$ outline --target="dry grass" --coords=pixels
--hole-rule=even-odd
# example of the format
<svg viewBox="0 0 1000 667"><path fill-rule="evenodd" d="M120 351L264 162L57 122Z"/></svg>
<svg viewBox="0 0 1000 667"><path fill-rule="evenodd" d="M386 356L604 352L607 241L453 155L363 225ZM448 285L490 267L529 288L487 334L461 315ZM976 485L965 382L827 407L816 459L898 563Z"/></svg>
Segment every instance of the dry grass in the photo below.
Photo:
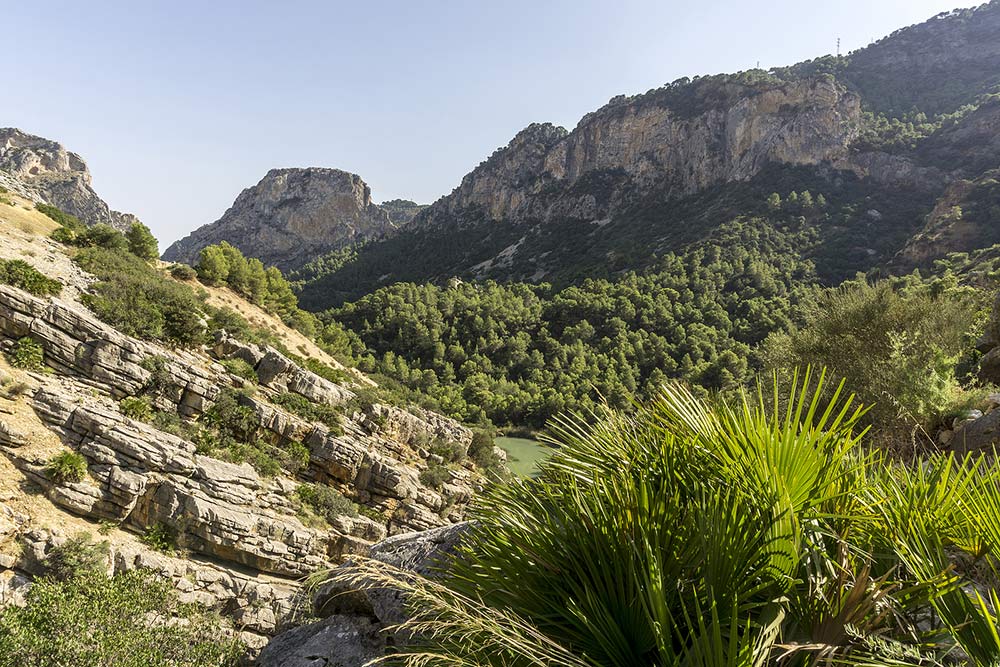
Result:
<svg viewBox="0 0 1000 667"><path fill-rule="evenodd" d="M47 216L34 209L33 202L12 194L8 196L13 204L0 203L0 223L31 235L47 236L60 225Z"/></svg>

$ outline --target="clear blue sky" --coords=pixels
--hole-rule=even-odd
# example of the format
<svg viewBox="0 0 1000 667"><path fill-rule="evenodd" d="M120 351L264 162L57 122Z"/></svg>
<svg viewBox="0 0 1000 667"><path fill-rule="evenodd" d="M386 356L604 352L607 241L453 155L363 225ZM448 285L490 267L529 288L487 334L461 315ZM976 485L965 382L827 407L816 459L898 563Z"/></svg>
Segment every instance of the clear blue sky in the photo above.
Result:
<svg viewBox="0 0 1000 667"><path fill-rule="evenodd" d="M138 214L165 245L196 227L217 219L243 188L257 182L270 167L329 166L359 173L369 184L377 201L399 197L429 202L451 191L461 177L530 122L549 121L572 128L581 116L616 95L642 92L680 77L782 65L833 52L838 35L846 52L899 28L952 8L964 0L678 0L326 1L38 1L4 2L4 55L0 60L3 99L0 123L58 140L88 160L97 190L114 208Z"/></svg>

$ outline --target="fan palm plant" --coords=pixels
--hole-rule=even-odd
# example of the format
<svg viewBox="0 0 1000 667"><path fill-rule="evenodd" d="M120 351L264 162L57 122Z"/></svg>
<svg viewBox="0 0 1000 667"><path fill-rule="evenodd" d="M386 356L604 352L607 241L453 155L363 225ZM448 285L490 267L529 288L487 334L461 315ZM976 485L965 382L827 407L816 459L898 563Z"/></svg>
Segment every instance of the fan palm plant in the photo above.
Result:
<svg viewBox="0 0 1000 667"><path fill-rule="evenodd" d="M995 565L1000 525L997 473L984 464L937 457L913 468L898 467L862 445L861 408L839 388L806 372L781 393L775 380L729 404L711 405L678 385L667 385L655 400L632 411L557 420L550 432L559 449L537 477L494 488L476 506L476 528L435 582L361 559L335 577L358 586L396 586L408 594L413 616L407 627L421 637L417 645L391 658L412 665L579 665L583 666L690 665L934 664L961 649L975 664L986 665L1000 657L995 593L971 591L969 574L955 570L955 553Z"/></svg>

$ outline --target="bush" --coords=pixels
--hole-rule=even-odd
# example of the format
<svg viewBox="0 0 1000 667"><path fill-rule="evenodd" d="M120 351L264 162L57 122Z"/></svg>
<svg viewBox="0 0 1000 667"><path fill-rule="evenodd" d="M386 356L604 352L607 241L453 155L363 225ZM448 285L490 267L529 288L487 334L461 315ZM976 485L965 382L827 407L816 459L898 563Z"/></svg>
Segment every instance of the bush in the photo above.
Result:
<svg viewBox="0 0 1000 667"><path fill-rule="evenodd" d="M59 581L65 581L107 573L110 550L110 545L106 540L96 544L88 533L80 533L70 538L61 545L51 549L42 563L45 569L45 574Z"/></svg>
<svg viewBox="0 0 1000 667"><path fill-rule="evenodd" d="M975 320L975 303L961 293L937 294L922 286L900 289L884 281L873 285L863 282L845 283L842 287L823 293L807 314L805 322L788 333L772 335L764 344L761 355L766 368L784 371L797 367L827 368L834 377L846 379L848 386L872 409L866 419L883 438L900 439L900 428L908 432L915 424L929 429L954 400L959 388L955 367L966 346L968 333Z"/></svg>
<svg viewBox="0 0 1000 667"><path fill-rule="evenodd" d="M230 390L224 390L219 395L215 403L204 413L204 420L222 435L243 442L247 442L256 439L259 428L259 421L253 409L240 403L240 393Z"/></svg>
<svg viewBox="0 0 1000 667"><path fill-rule="evenodd" d="M462 461L466 455L466 451L462 444L458 442L439 438L431 443L429 451L433 454L441 457L445 463L456 463Z"/></svg>
<svg viewBox="0 0 1000 667"><path fill-rule="evenodd" d="M41 344L28 337L24 337L17 340L8 356L8 361L12 366L26 370L39 371L44 369L44 350Z"/></svg>
<svg viewBox="0 0 1000 667"><path fill-rule="evenodd" d="M502 474L505 469L503 461L495 450L494 437L490 432L483 430L478 430L473 432L473 437L468 450L468 455L476 465L480 469L487 472Z"/></svg>
<svg viewBox="0 0 1000 667"><path fill-rule="evenodd" d="M358 509L355 504L334 488L321 484L306 483L299 486L296 491L299 500L320 516L331 523L338 517L344 515L352 517L358 516Z"/></svg>
<svg viewBox="0 0 1000 667"><path fill-rule="evenodd" d="M95 575L61 581L47 577L36 580L26 595L26 607L7 606L0 613L0 667L61 667L73 665L115 667L234 667L245 648L239 641L229 638L219 617L196 605L180 604L172 585L149 571L137 570L113 576Z"/></svg>
<svg viewBox="0 0 1000 667"><path fill-rule="evenodd" d="M178 264L171 265L170 272L173 277L179 280L188 281L194 280L197 276L197 272L191 267L185 264Z"/></svg>
<svg viewBox="0 0 1000 667"><path fill-rule="evenodd" d="M56 240L62 242L68 242L56 237L56 232L61 232L61 235L73 241L78 234L85 233L87 229L86 225L80 221L77 217L67 213L53 206L38 202L35 206L36 210L44 214L59 224L61 227L53 232L52 237Z"/></svg>
<svg viewBox="0 0 1000 667"><path fill-rule="evenodd" d="M308 370L336 384L343 385L351 382L352 378L348 372L331 366L311 357L304 359L302 366Z"/></svg>
<svg viewBox="0 0 1000 667"><path fill-rule="evenodd" d="M92 286L92 293L84 296L84 302L99 318L126 334L149 340L155 340L182 345L197 345L208 341L205 323L205 308L190 286L178 283L165 277L144 261L130 253L92 247L79 252L75 260L81 267L98 277L99 282Z"/></svg>
<svg viewBox="0 0 1000 667"><path fill-rule="evenodd" d="M297 441L290 441L274 447L275 455L281 467L293 475L309 467L310 460L310 449L302 443Z"/></svg>
<svg viewBox="0 0 1000 667"><path fill-rule="evenodd" d="M73 244L83 247L97 247L116 252L129 252L129 244L124 234L115 229L109 225L103 224L97 224L87 228L84 232L77 235Z"/></svg>
<svg viewBox="0 0 1000 667"><path fill-rule="evenodd" d="M294 474L309 464L309 451L303 444L294 441L276 445L260 437L259 419L253 409L240 403L238 391L226 390L221 393L216 402L204 415L203 421L207 427L190 436L199 453L213 456L236 463L250 463L262 476L271 477L279 474L283 468Z"/></svg>
<svg viewBox="0 0 1000 667"><path fill-rule="evenodd" d="M137 420L147 422L151 421L153 414L153 410L150 401L147 397L124 397L119 403L119 409L124 416Z"/></svg>
<svg viewBox="0 0 1000 667"><path fill-rule="evenodd" d="M0 260L0 282L20 288L36 296L58 295L62 288L62 282L49 278L22 260Z"/></svg>
<svg viewBox="0 0 1000 667"><path fill-rule="evenodd" d="M169 554L173 552L177 549L177 533L174 528L164 523L160 522L148 527L140 538L143 543L155 550Z"/></svg>
<svg viewBox="0 0 1000 667"><path fill-rule="evenodd" d="M51 457L46 466L46 476L52 481L57 484L82 481L86 475L88 468L86 458L77 452L71 451L63 451Z"/></svg>
<svg viewBox="0 0 1000 667"><path fill-rule="evenodd" d="M244 360L239 358L223 359L220 363L229 373L255 383L259 382L257 374L253 366Z"/></svg>
<svg viewBox="0 0 1000 667"><path fill-rule="evenodd" d="M151 374L143 389L144 391L154 395L161 395L169 389L174 384L173 375L168 366L168 360L163 355L151 355L142 359L138 365Z"/></svg>
<svg viewBox="0 0 1000 667"><path fill-rule="evenodd" d="M432 463L426 468L420 472L419 477L420 482L429 487L436 489L440 489L451 477L450 472L446 466Z"/></svg>
<svg viewBox="0 0 1000 667"><path fill-rule="evenodd" d="M278 395L272 399L275 404L308 421L321 422L330 428L333 433L338 434L344 433L341 424L341 413L339 409L329 405L313 402L298 394L287 392Z"/></svg>

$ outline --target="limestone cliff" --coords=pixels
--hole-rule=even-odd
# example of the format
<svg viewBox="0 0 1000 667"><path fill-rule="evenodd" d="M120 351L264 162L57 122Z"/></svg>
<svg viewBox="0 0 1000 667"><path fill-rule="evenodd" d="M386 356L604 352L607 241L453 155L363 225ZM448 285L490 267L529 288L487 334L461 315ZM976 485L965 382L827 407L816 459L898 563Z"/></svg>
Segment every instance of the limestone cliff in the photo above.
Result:
<svg viewBox="0 0 1000 667"><path fill-rule="evenodd" d="M542 221L558 217L592 221L611 215L620 204L654 190L678 195L689 194L717 184L749 179L770 163L814 165L842 160L857 133L860 119L860 98L828 78L789 82L765 79L759 81L693 84L684 105L674 103L676 91L669 87L634 97L617 97L603 108L584 117L572 132L547 124L531 125L464 178L457 188L422 214L422 220L433 223L437 218L458 217L470 222L483 220Z"/></svg>
<svg viewBox="0 0 1000 667"><path fill-rule="evenodd" d="M32 200L47 203L75 216L87 224L105 223L124 231L137 219L132 215L114 211L93 191L91 174L83 159L57 142L28 134L16 128L0 128L0 186Z"/></svg>
<svg viewBox="0 0 1000 667"><path fill-rule="evenodd" d="M271 169L257 185L243 191L220 219L199 229L170 246L163 255L165 260L195 264L199 253L204 246L226 241L239 248L244 254L285 270L296 268L317 256L357 242L379 237L395 229L396 225L387 212L372 202L370 188L359 176L341 170L324 168Z"/></svg>

